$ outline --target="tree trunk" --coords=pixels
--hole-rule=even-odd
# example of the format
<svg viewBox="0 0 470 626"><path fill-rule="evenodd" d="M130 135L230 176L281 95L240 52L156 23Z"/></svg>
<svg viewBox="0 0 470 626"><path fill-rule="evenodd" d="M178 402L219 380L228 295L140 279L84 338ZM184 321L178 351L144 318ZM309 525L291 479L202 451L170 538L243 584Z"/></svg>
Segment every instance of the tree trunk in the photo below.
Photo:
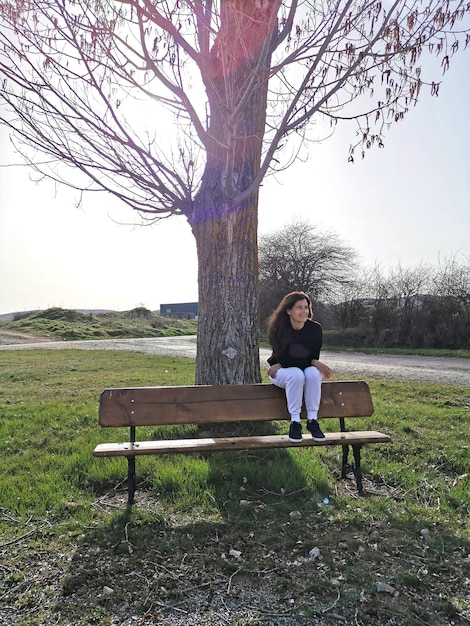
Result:
<svg viewBox="0 0 470 626"><path fill-rule="evenodd" d="M258 191L252 192L247 201L237 202L237 196L249 188L259 170L266 116L271 41L277 30L276 18L279 1L228 0L221 4L221 26L205 64L204 77L210 109L209 137L206 166L189 221L196 239L199 270L199 315L196 384L233 384L260 382L259 343L258 245L257 241L258 219Z"/></svg>
<svg viewBox="0 0 470 626"><path fill-rule="evenodd" d="M205 218L193 226L197 247L199 269L198 273L199 293L204 295L199 298L199 315L196 372L196 384L234 384L260 382L258 303L257 217L257 197L247 206L235 208L225 206L222 215L220 208L206 209L215 204L207 197Z"/></svg>

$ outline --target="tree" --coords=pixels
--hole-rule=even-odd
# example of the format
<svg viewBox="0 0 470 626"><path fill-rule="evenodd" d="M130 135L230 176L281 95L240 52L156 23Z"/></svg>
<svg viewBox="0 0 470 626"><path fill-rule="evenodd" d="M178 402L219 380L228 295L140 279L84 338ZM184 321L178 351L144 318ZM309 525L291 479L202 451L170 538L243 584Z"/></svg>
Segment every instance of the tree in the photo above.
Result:
<svg viewBox="0 0 470 626"><path fill-rule="evenodd" d="M342 287L352 283L354 279L353 273L356 266L356 253L351 247L342 242L336 233L329 232L321 232L314 226L305 221L296 220L278 231L262 236L259 243L260 287L260 316L262 321L271 313L285 294L295 290L306 291L314 301L334 302L341 291Z"/></svg>
<svg viewBox="0 0 470 626"><path fill-rule="evenodd" d="M400 262L392 273L391 271L390 280L394 288L393 300L394 298L396 322L395 320L397 340L398 345L404 346L408 346L418 342L421 333L423 300L429 291L429 278L431 271L429 265L421 263L415 267L409 268L404 268Z"/></svg>
<svg viewBox="0 0 470 626"><path fill-rule="evenodd" d="M425 83L418 63L423 51L441 58L444 71L461 43L468 43L468 27L459 29L470 11L470 6L458 0L395 0L385 5L375 0L336 0L332 2L301 0L95 0L3 0L0 5L0 72L2 76L2 122L13 130L19 147L36 170L85 192L109 191L149 222L173 215L185 216L196 239L199 270L199 324L196 382L214 384L252 382L260 379L258 351L258 297L257 212L259 186L268 172L288 166L287 141L294 155L306 138L312 121L322 118L334 125L341 119L357 120L358 139L349 152L353 160L355 147L383 146L383 132L415 104ZM439 82L430 81L431 94L438 95Z"/></svg>
<svg viewBox="0 0 470 626"><path fill-rule="evenodd" d="M435 273L432 288L432 298L428 304L428 324L432 329L432 334L435 347L470 348L470 261L468 257L460 261L454 256L440 259L438 267Z"/></svg>
<svg viewBox="0 0 470 626"><path fill-rule="evenodd" d="M349 297L334 306L337 328L349 331L338 335L338 340L343 345L350 341L355 345L360 344L379 347L448 348L467 348L470 340L470 265L467 258L460 261L457 257L440 259L437 269L425 263L406 268L400 263L385 270L378 265L365 270L363 277L358 276L357 284L352 285L354 290Z"/></svg>

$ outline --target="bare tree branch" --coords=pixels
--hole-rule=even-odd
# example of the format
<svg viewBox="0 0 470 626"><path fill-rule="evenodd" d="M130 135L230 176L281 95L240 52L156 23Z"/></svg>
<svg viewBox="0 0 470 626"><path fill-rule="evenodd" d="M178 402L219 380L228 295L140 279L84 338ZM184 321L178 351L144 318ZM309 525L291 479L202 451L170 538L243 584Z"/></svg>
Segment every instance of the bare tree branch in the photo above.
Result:
<svg viewBox="0 0 470 626"><path fill-rule="evenodd" d="M0 121L12 131L15 143L37 172L80 191L110 192L149 222L173 215L185 215L196 239L199 265L200 316L198 334L197 381L203 383L254 382L260 379L257 352L258 282L257 211L259 187L267 174L283 170L302 155L302 145L332 133L337 123L348 120L357 123L348 158L354 159L354 150L382 146L384 134L392 124L401 120L427 89L438 96L440 78L428 78L419 63L425 56L439 60L438 73L447 70L453 54L470 43L469 4L461 0L393 0L385 5L379 0L102 0L6 0L0 3ZM315 266L306 265L301 280L309 285L313 275L323 282L337 259L333 249L316 240L326 254L317 256ZM285 268L277 266L278 275L286 278Z"/></svg>

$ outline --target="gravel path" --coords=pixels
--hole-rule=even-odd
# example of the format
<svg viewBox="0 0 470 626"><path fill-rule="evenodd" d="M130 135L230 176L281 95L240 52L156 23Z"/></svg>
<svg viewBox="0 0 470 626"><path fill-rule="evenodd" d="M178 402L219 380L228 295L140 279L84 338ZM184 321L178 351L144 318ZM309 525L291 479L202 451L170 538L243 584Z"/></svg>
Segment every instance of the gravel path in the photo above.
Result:
<svg viewBox="0 0 470 626"><path fill-rule="evenodd" d="M333 368L336 378L346 376L366 376L391 378L399 380L409 380L435 382L445 384L470 387L470 359L446 357L426 357L383 354L385 355L323 351L321 358ZM35 343L26 343L25 338L10 336L0 336L0 350L37 349L55 349L122 350L136 351L156 355L173 355L189 357L196 357L196 338L192 336L139 339L125 339L90 341L39 341ZM267 366L266 360L271 351L262 348L259 353L262 367Z"/></svg>

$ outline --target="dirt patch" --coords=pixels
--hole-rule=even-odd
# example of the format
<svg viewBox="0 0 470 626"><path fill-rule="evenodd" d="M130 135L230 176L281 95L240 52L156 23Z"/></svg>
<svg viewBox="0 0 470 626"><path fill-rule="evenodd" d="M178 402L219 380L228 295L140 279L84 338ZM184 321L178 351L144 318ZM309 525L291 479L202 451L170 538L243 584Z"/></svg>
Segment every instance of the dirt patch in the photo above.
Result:
<svg viewBox="0 0 470 626"><path fill-rule="evenodd" d="M4 330L0 330L0 349L2 345L18 345L36 343L41 343L50 342L50 339L45 338L23 333L12 331Z"/></svg>

